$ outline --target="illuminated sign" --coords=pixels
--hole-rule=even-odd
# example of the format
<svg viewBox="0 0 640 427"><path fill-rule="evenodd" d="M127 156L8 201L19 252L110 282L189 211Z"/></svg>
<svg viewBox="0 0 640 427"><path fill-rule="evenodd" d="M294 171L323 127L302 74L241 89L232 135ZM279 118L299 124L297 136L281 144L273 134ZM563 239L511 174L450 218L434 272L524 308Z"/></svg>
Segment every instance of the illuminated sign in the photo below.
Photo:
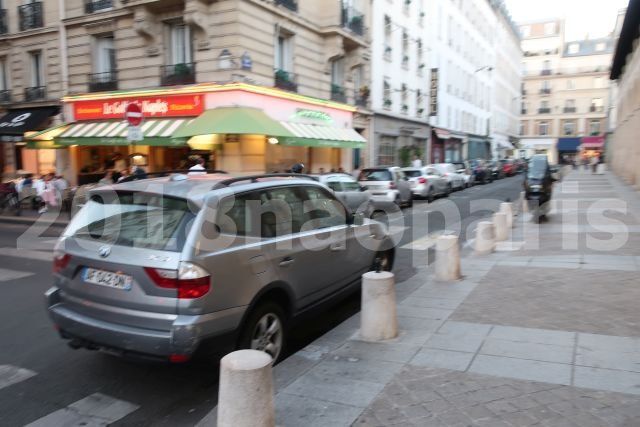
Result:
<svg viewBox="0 0 640 427"><path fill-rule="evenodd" d="M143 115L146 118L176 117L185 116L196 116L200 114L204 111L204 103L201 95L175 95L173 96L166 96L134 98L99 100L78 101L73 103L74 114L75 120L118 119L122 119L126 110L128 104L135 103L141 106Z"/></svg>

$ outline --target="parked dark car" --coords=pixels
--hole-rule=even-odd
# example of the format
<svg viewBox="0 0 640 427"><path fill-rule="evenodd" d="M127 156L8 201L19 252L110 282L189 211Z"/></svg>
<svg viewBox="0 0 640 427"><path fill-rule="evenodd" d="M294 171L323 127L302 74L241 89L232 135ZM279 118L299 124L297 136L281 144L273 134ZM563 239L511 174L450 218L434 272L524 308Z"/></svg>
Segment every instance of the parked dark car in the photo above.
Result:
<svg viewBox="0 0 640 427"><path fill-rule="evenodd" d="M491 182L493 179L490 172L487 167L485 160L481 159L474 159L469 161L469 168L474 178L474 183L484 183Z"/></svg>
<svg viewBox="0 0 640 427"><path fill-rule="evenodd" d="M487 167L491 172L491 178L494 180L500 179L504 177L504 175L501 162L497 161L488 161L487 163Z"/></svg>
<svg viewBox="0 0 640 427"><path fill-rule="evenodd" d="M503 174L506 176L514 176L517 172L517 166L516 162L512 159L503 159L501 161Z"/></svg>

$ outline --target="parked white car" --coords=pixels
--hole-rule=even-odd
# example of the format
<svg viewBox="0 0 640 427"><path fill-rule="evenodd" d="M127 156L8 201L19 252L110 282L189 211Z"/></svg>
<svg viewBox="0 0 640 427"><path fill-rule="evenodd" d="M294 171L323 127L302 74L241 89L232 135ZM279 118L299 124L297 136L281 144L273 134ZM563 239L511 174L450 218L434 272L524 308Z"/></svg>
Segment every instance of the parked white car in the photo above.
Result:
<svg viewBox="0 0 640 427"><path fill-rule="evenodd" d="M332 190L336 197L344 203L349 208L352 213L357 211L362 212L369 218L373 212L373 205L371 201L371 195L350 175L342 173L329 173L331 174L317 175L313 176L320 182Z"/></svg>
<svg viewBox="0 0 640 427"><path fill-rule="evenodd" d="M394 203L399 206L412 206L413 200L410 184L400 167L375 167L373 168L364 168L360 174L359 183L366 187L366 191L370 194L375 207L377 205L382 205L390 203Z"/></svg>
<svg viewBox="0 0 640 427"><path fill-rule="evenodd" d="M463 174L459 173L455 165L451 163L438 163L427 166L432 167L439 171L445 178L447 180L450 191L460 190L466 188L466 180Z"/></svg>
<svg viewBox="0 0 640 427"><path fill-rule="evenodd" d="M402 168L409 181L414 196L427 199L430 204L436 196L449 195L448 181L436 168L427 166L420 168Z"/></svg>

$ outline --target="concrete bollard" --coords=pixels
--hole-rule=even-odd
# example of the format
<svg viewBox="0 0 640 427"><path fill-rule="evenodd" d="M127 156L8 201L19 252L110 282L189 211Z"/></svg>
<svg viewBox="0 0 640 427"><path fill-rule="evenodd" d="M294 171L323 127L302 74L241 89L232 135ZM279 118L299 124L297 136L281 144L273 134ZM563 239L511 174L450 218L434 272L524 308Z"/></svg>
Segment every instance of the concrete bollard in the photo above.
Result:
<svg viewBox="0 0 640 427"><path fill-rule="evenodd" d="M500 204L500 212L506 214L507 226L508 229L513 228L515 224L514 225L513 203L508 202L504 202Z"/></svg>
<svg viewBox="0 0 640 427"><path fill-rule="evenodd" d="M398 334L398 328L394 273L384 271L382 272L371 272L365 273L362 277L361 310L361 327L360 331L361 339L368 341L380 341L395 338Z"/></svg>
<svg viewBox="0 0 640 427"><path fill-rule="evenodd" d="M275 427L274 393L272 370L272 358L266 353L255 350L240 350L231 353L222 358L220 364L219 394L217 420L217 427Z"/></svg>
<svg viewBox="0 0 640 427"><path fill-rule="evenodd" d="M442 235L436 241L436 279L442 281L451 281L460 279L461 275L460 260L460 254L458 242L458 237L453 235Z"/></svg>
<svg viewBox="0 0 640 427"><path fill-rule="evenodd" d="M492 222L488 221L482 221L477 224L476 235L474 245L474 250L477 255L485 255L489 254L493 252L495 248L495 235L494 226Z"/></svg>
<svg viewBox="0 0 640 427"><path fill-rule="evenodd" d="M526 193L527 192L523 191L520 193L521 211L523 213L527 213L529 210L528 202L526 198Z"/></svg>
<svg viewBox="0 0 640 427"><path fill-rule="evenodd" d="M606 170L606 164L602 163L598 163L596 167L596 174L604 174L604 173Z"/></svg>
<svg viewBox="0 0 640 427"><path fill-rule="evenodd" d="M498 212L500 213L494 213L493 218L493 223L495 231L495 238L496 242L504 241L508 239L508 234L507 221L506 214Z"/></svg>

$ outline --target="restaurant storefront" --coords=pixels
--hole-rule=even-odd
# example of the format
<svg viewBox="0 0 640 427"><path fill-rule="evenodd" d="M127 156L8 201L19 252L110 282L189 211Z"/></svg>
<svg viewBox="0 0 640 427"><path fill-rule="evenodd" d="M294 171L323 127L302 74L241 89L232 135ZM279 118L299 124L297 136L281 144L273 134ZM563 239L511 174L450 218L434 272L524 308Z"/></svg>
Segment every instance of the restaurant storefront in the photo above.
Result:
<svg viewBox="0 0 640 427"><path fill-rule="evenodd" d="M201 84L166 90L153 90L91 94L65 97L63 103L65 116L70 122L31 136L30 143L67 148L69 168L74 173L68 177L73 183L95 182L108 170L118 171L136 165L149 172L189 168L196 156L204 158L208 169L217 169L236 174L245 174L284 171L299 162L304 163L308 170L351 168L353 151L365 145L365 139L352 128L353 107L329 101L311 98L274 89L244 84ZM142 106L144 119L140 127L142 141L132 142L128 139L128 124L124 119L125 107L132 102Z"/></svg>
<svg viewBox="0 0 640 427"><path fill-rule="evenodd" d="M604 152L605 138L604 136L590 136L588 137L582 137L580 143L580 153L583 159L588 159L595 156L602 157Z"/></svg>

